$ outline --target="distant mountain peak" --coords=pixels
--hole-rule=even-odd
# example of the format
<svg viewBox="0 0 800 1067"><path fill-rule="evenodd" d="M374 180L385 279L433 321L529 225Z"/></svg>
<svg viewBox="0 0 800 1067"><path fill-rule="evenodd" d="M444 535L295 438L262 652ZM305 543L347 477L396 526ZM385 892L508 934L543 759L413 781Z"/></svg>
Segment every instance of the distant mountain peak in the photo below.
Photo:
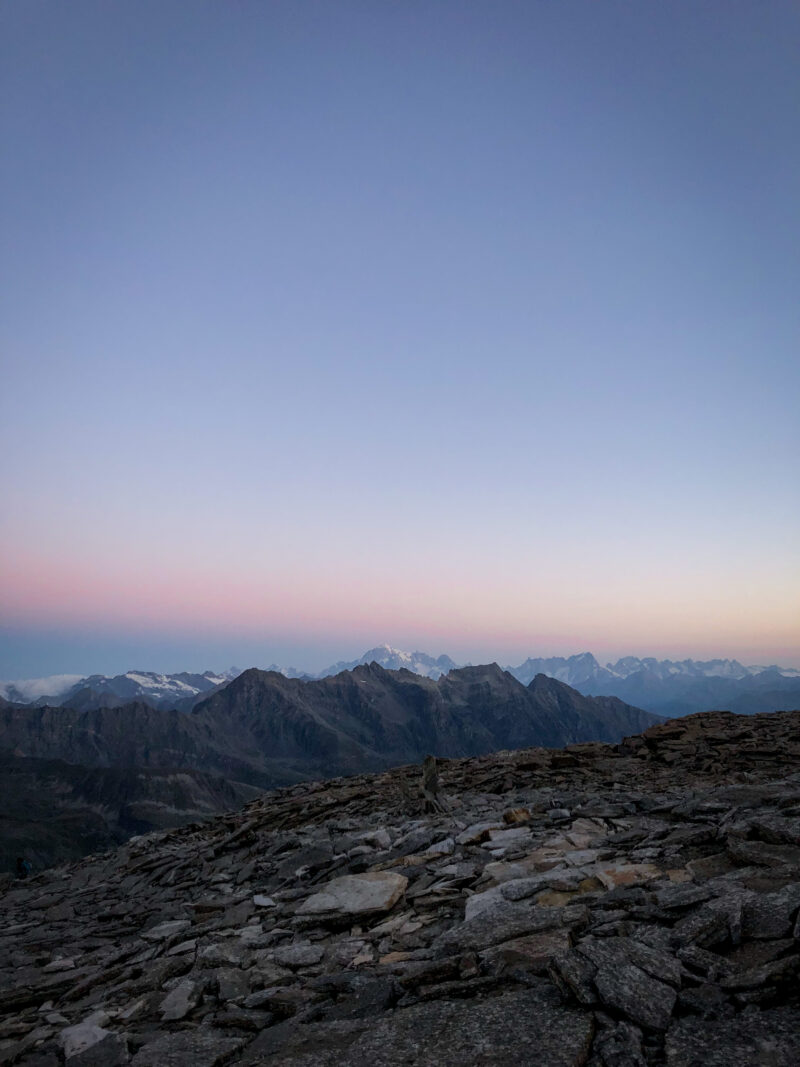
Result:
<svg viewBox="0 0 800 1067"><path fill-rule="evenodd" d="M435 680L448 671L458 666L449 656L443 655L435 658L426 653L419 651L410 652L398 649L388 644L383 644L369 650L357 660L349 661L339 661L317 675L320 678L338 674L344 671L355 669L359 665L375 662L385 669L390 670L408 669L416 674L429 677Z"/></svg>

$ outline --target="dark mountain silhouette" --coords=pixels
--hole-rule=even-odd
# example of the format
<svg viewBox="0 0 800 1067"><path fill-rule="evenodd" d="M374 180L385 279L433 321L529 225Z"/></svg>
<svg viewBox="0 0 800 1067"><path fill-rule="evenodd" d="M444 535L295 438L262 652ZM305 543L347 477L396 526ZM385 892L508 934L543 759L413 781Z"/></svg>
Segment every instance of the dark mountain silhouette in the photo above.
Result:
<svg viewBox="0 0 800 1067"><path fill-rule="evenodd" d="M135 834L177 827L237 808L258 794L258 789L195 770L158 771L138 768L88 767L57 760L18 757L5 752L0 754L0 870L12 870L17 856L23 854L37 868L78 858L84 854L111 849Z"/></svg>
<svg viewBox="0 0 800 1067"><path fill-rule="evenodd" d="M441 756L464 756L533 745L552 747L587 740L615 741L653 725L655 717L613 698L591 698L540 674L526 687L496 664L458 669L435 681L404 670L388 671L374 663L315 681L302 681L251 668L188 712L152 708L144 703L85 709L0 705L0 748L20 756L62 760L87 766L163 769L186 767L265 787L312 778L353 773L421 760L428 752Z"/></svg>

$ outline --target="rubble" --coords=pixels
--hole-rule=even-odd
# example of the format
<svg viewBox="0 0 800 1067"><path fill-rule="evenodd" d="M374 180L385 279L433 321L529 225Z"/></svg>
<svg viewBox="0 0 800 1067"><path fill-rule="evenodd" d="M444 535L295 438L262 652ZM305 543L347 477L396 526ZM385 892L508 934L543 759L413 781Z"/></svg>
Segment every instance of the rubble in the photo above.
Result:
<svg viewBox="0 0 800 1067"><path fill-rule="evenodd" d="M713 712L667 723L614 746L592 742L557 752L533 749L427 764L423 782L419 768L305 784L265 794L231 816L131 840L120 849L4 885L0 923L0 1065L134 1067L240 1065L391 1067L402 1064L681 1067L688 1063L797 1065L800 1054L800 711L745 717Z"/></svg>

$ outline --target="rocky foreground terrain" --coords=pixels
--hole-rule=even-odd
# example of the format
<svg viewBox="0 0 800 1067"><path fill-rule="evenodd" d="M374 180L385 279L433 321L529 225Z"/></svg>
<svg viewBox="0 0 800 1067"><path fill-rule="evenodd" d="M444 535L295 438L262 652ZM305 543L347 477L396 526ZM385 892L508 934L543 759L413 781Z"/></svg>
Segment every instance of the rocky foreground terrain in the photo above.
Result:
<svg viewBox="0 0 800 1067"><path fill-rule="evenodd" d="M259 797L234 815L132 840L120 849L4 886L0 934L0 1064L159 1067L233 1064L302 1067L482 1064L544 1067L666 1065L797 1067L800 1054L800 711L743 718L717 711L658 725L617 745L592 742L556 751L533 749L438 762L378 774L297 785Z"/></svg>

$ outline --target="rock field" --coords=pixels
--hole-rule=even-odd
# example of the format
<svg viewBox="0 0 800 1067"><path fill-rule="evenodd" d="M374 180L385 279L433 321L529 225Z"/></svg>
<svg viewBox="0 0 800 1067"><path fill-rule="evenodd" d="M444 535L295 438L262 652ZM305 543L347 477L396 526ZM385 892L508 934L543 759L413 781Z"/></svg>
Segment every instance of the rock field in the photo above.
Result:
<svg viewBox="0 0 800 1067"><path fill-rule="evenodd" d="M800 711L743 718L717 711L665 723L615 746L592 742L560 750L530 749L335 780L300 785L263 795L238 812L205 823L133 839L120 849L4 885L0 923L0 1064L83 1067L211 1067L220 1063L285 1067L450 1067L625 1067L629 1065L798 1067L800 1057Z"/></svg>

